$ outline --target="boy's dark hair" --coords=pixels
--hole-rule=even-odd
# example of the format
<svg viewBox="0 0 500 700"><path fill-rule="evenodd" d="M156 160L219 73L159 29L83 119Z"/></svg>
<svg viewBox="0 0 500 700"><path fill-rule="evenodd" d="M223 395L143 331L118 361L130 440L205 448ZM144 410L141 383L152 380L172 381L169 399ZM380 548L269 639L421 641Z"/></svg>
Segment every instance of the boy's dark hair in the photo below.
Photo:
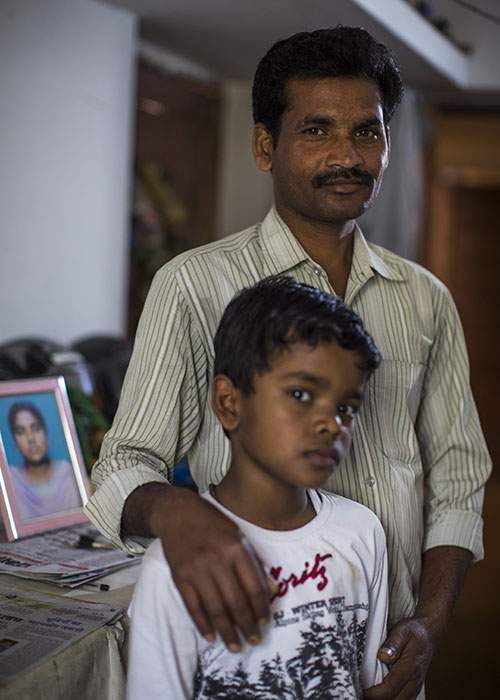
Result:
<svg viewBox="0 0 500 700"><path fill-rule="evenodd" d="M351 77L372 79L378 86L382 97L382 105L385 124L389 123L402 97L403 87L399 69L389 49L377 41L364 29L338 25L337 27L295 34L274 44L258 64L253 83L253 110L254 122L264 124L276 144L280 131L282 115L287 107L286 82L292 79L307 79L339 77Z"/></svg>
<svg viewBox="0 0 500 700"><path fill-rule="evenodd" d="M39 409L31 402L17 402L11 405L8 415L8 420L11 433L15 438L15 428L17 415L23 411L29 412L40 424L44 432L47 434L47 429L45 420Z"/></svg>
<svg viewBox="0 0 500 700"><path fill-rule="evenodd" d="M380 364L380 354L374 341L365 329L359 316L345 305L341 299L333 295L297 281L288 276L267 278L237 294L226 307L214 339L215 352L214 375L223 374L229 377L234 385L247 395L253 391L253 380L255 373L260 374L269 370L273 356L296 343L304 343L314 348L320 343L335 341L343 348L357 352L361 361L359 366L369 373Z"/></svg>

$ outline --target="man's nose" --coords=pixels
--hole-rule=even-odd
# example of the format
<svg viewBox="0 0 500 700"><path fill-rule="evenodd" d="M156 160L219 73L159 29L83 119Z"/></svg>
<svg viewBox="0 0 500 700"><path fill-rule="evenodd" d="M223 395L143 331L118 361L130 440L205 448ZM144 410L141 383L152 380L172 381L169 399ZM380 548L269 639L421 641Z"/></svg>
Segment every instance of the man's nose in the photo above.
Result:
<svg viewBox="0 0 500 700"><path fill-rule="evenodd" d="M338 136L330 140L329 145L329 149L326 164L329 167L339 166L345 168L360 167L365 162L355 143L351 137Z"/></svg>

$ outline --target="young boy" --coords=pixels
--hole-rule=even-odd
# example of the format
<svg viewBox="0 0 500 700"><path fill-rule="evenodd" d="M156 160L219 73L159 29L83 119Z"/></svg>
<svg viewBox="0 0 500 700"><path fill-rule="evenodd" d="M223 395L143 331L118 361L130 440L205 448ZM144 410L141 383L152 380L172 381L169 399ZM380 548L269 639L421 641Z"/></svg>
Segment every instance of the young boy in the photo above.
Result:
<svg viewBox="0 0 500 700"><path fill-rule="evenodd" d="M199 634L172 580L159 539L147 551L130 609L131 621L128 689L128 700L235 698L239 700L303 698L361 698L363 689L382 681L383 671L376 654L385 637L387 605L387 574L385 536L377 517L363 505L318 489L339 466L350 445L355 418L361 404L366 380L380 362L378 350L359 319L340 299L287 277L268 279L238 294L226 308L215 337L215 355L212 406L231 442L232 458L229 472L203 496L235 522L259 557L264 571L271 581L271 620L261 628L262 638L253 644L243 643L240 653L231 653L220 639L209 641Z"/></svg>

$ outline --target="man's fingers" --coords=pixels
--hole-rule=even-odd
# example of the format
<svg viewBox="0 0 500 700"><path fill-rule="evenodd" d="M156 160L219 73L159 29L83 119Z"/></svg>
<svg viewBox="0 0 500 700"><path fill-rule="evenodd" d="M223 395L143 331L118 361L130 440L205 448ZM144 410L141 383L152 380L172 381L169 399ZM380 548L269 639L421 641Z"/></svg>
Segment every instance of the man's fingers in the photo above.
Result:
<svg viewBox="0 0 500 700"><path fill-rule="evenodd" d="M407 685L407 678L403 675L399 674L394 670L385 677L382 683L370 688L365 691L363 696L364 700L396 700L396 698L400 698L400 693L404 690Z"/></svg>
<svg viewBox="0 0 500 700"><path fill-rule="evenodd" d="M387 665L392 665L399 658L401 653L400 649L392 644L384 644L379 650L378 655L378 659L383 663Z"/></svg>
<svg viewBox="0 0 500 700"><path fill-rule="evenodd" d="M174 527L165 528L161 536L166 558L169 563L174 581L197 628L207 638L217 632L231 651L238 651L241 646L240 634L251 643L258 643L260 636L259 622L267 621L269 614L269 589L256 554L233 522L202 498L190 496L183 500L182 520L194 524L188 530L176 535Z"/></svg>
<svg viewBox="0 0 500 700"><path fill-rule="evenodd" d="M415 639L408 631L410 629L406 621L402 621L390 633L379 651L378 658L385 662L385 658L388 646L394 653L389 654L391 667L389 672L382 683L365 691L364 700L414 700L417 696L424 679L426 668L422 671L418 649Z"/></svg>
<svg viewBox="0 0 500 700"><path fill-rule="evenodd" d="M363 696L363 700L415 700L418 694L419 690L414 683L410 682L405 683L398 689L398 687L384 679L384 682L378 685L364 691Z"/></svg>
<svg viewBox="0 0 500 700"><path fill-rule="evenodd" d="M240 639L232 617L231 604L235 600L234 583L223 583L221 588L221 581L215 581L207 574L203 581L200 592L202 597L201 602L206 613L215 631L219 634L227 648L233 652L240 651L241 647ZM230 578L227 574L223 578Z"/></svg>
<svg viewBox="0 0 500 700"><path fill-rule="evenodd" d="M408 682L399 693L394 700L414 700L417 698L418 694L420 688L413 682Z"/></svg>
<svg viewBox="0 0 500 700"><path fill-rule="evenodd" d="M261 636L257 618L254 612L253 607L239 578L233 571L229 570L222 575L219 573L216 583L219 588L221 596L225 604L229 616L233 624L241 633L244 638L251 644L256 644L260 642Z"/></svg>
<svg viewBox="0 0 500 700"><path fill-rule="evenodd" d="M411 636L407 627L396 625L389 633L380 648L378 654L379 660L386 664L390 665L396 662L401 656L403 650L410 640Z"/></svg>
<svg viewBox="0 0 500 700"><path fill-rule="evenodd" d="M261 625L266 623L269 618L269 603L271 592L266 577L263 572L262 567L250 544L244 538L242 544L244 545L246 552L238 558L235 564L236 573L240 581L247 598L252 608L254 619Z"/></svg>
<svg viewBox="0 0 500 700"><path fill-rule="evenodd" d="M416 700L422 687L422 686L417 687L413 684L409 685L404 690L397 698L396 700Z"/></svg>
<svg viewBox="0 0 500 700"><path fill-rule="evenodd" d="M212 641L215 637L214 630L197 593L194 587L190 583L186 582L182 584L177 584L178 589L183 599L187 609L201 635L205 637L208 641Z"/></svg>

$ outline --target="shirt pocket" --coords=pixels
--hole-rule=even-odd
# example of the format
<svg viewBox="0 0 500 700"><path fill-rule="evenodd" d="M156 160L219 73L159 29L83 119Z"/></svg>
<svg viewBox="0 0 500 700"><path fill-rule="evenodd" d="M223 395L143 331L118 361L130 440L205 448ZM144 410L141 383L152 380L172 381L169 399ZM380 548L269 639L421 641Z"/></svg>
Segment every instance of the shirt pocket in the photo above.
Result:
<svg viewBox="0 0 500 700"><path fill-rule="evenodd" d="M418 414L426 366L424 362L385 358L369 380L360 416L368 438L382 454L392 462L399 462L409 467L420 465L420 454L415 425Z"/></svg>

